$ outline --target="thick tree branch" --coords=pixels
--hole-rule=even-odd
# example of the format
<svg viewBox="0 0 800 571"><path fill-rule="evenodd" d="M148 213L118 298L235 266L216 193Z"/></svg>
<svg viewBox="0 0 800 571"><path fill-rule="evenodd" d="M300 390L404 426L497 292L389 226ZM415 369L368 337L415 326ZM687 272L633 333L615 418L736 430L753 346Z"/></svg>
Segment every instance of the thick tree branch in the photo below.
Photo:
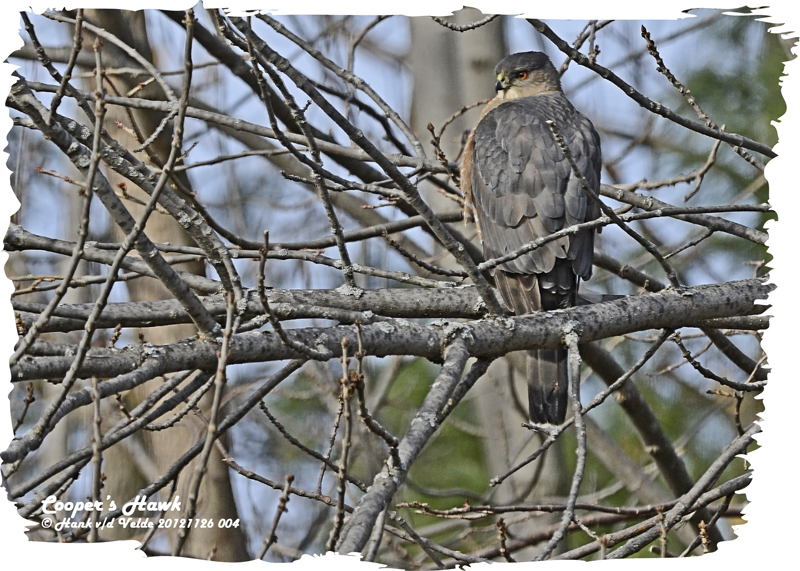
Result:
<svg viewBox="0 0 800 571"><path fill-rule="evenodd" d="M765 308L757 303L775 288L760 278L740 281L672 290L550 312L542 312L521 317L488 319L462 324L439 322L424 326L400 320L361 326L364 355L414 355L436 360L440 358L440 348L445 345L453 327L464 327L474 339L471 351L473 356L491 358L513 351L556 347L561 345L561 331L569 320L579 322L583 332L582 343L647 329L697 326L708 319L758 314ZM232 337L230 363L262 362L295 358L298 354L284 344L276 334L269 332L247 332ZM193 368L207 368L216 366L216 345L197 340L155 347L150 358L164 360L166 372ZM310 328L285 330L288 336L310 347L329 350L335 358L341 355L340 339L347 337L354 347L358 345L356 331L351 325L329 328ZM139 365L139 356L123 350L91 349L79 373L83 376L100 375L131 370ZM68 357L24 357L11 370L13 383L35 378L50 378L63 374L71 361ZM101 350L104 356L93 356Z"/></svg>

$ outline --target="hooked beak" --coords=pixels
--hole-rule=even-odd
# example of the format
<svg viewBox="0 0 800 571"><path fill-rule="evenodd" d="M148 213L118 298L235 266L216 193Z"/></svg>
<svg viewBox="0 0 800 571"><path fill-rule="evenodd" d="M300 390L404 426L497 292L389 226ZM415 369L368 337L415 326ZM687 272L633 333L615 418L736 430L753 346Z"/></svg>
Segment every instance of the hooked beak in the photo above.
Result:
<svg viewBox="0 0 800 571"><path fill-rule="evenodd" d="M504 77L502 73L497 76L497 80L495 84L495 91L498 92L506 90L506 89L510 86L503 82L505 78Z"/></svg>

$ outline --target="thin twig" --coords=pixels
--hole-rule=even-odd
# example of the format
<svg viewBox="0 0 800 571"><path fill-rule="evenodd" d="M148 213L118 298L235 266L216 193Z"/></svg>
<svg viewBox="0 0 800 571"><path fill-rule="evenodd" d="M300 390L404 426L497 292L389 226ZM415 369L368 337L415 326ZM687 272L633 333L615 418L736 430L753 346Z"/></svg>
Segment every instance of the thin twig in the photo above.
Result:
<svg viewBox="0 0 800 571"><path fill-rule="evenodd" d="M555 532L542 552L536 557L536 561L543 561L558 545L565 535L569 526L575 517L575 507L586 464L587 451L586 446L586 430L583 418L583 412L580 400L580 375L581 359L578 347L580 336L579 326L575 323L569 323L564 332L564 342L567 347L568 363L568 374L574 425L576 430L577 444L577 461L569 494L559 528Z"/></svg>
<svg viewBox="0 0 800 571"><path fill-rule="evenodd" d="M208 380L187 402L183 408L165 421L155 424L149 424L144 427L145 430L154 432L164 430L175 425L191 411L196 410L198 403L207 392L214 386L215 378L210 376Z"/></svg>
<svg viewBox="0 0 800 571"><path fill-rule="evenodd" d="M288 337L280 322L271 309L266 291L265 276L265 268L268 249L269 251L269 232L264 230L264 245L260 251L257 279L257 286L258 293L264 312L273 328L276 333L284 344L311 359L326 360L331 357L330 352L324 352L316 350Z"/></svg>
<svg viewBox="0 0 800 571"><path fill-rule="evenodd" d="M262 560L273 543L277 542L276 530L281 517L284 512L288 511L286 506L289 500L291 483L293 482L294 478L293 474L288 474L285 478L285 483L271 527L266 537L263 545L258 555L257 559Z"/></svg>
<svg viewBox="0 0 800 571"><path fill-rule="evenodd" d="M329 455L327 457L306 446L289 433L287 429L272 415L265 403L262 401L258 403L262 411L281 434L288 442L312 457L322 462L324 466L336 470L337 466L331 461ZM348 473L347 480L357 486L360 490L365 492L368 488L365 484ZM321 494L321 489L318 485L317 492Z"/></svg>
<svg viewBox="0 0 800 571"><path fill-rule="evenodd" d="M23 409L19 417L15 422L12 428L12 434L16 434L16 432L24 422L26 416L28 411L31 404L36 400L34 394L34 383L30 382L27 386L25 399L24 397L23 402Z"/></svg>
<svg viewBox="0 0 800 571"><path fill-rule="evenodd" d="M335 237L343 267L342 268L346 284L351 287L355 287L352 264L343 237L343 231L331 201L325 180L316 170L312 170L313 179L330 224L332 233ZM303 111L295 104L294 100L275 71L265 64L264 69L283 95L292 112L297 126L306 138L307 144L311 152L314 164L321 168L322 162L318 146L312 132L308 126ZM267 109L270 122L281 143L297 158L308 164L294 147L283 135L277 122L270 97L263 76L259 71L258 60L255 56L255 48L249 38L247 44L252 64L261 92L261 98Z"/></svg>
<svg viewBox="0 0 800 571"><path fill-rule="evenodd" d="M733 494L731 493L725 497L723 501L715 512L712 518L704 528L713 527L716 522L728 509L733 498ZM685 549L678 557L685 557L689 554L703 542L704 553L708 552L707 545L707 534L699 534Z"/></svg>
<svg viewBox="0 0 800 571"><path fill-rule="evenodd" d="M469 24L461 25L455 24L437 16L431 16L431 19L438 24L451 30L461 33L479 28L491 22L500 16L500 14L493 15L489 15L480 20Z"/></svg>
<svg viewBox="0 0 800 571"><path fill-rule="evenodd" d="M75 243L70 263L61 282L47 306L35 323L31 325L24 337L19 343L9 361L11 365L17 363L37 337L42 328L45 327L53 312L69 289L73 277L82 258L84 245L88 237L90 208L93 196L94 180L99 168L99 164L101 159L99 149L100 134L106 112L106 106L103 98L104 92L100 71L102 67L102 61L99 42L95 42L94 47L97 71L96 76L96 101L95 144L92 150L92 157L83 187L84 201L78 231L78 238ZM23 12L22 16L28 26L27 15ZM32 25L28 34L33 33ZM36 36L32 35L34 42Z"/></svg>
<svg viewBox="0 0 800 571"><path fill-rule="evenodd" d="M528 22L538 31L551 41L564 53L568 55L577 63L593 71L619 88L629 97L646 109L695 132L735 145L754 150L771 158L778 156L769 146L740 135L717 130L679 116L666 107L646 97L621 79L610 70L591 61L554 33L551 28L541 21L536 19L529 19Z"/></svg>
<svg viewBox="0 0 800 571"><path fill-rule="evenodd" d="M705 377L733 389L740 391L758 391L764 388L767 384L767 380L741 383L742 382L733 381L718 375L701 365L684 345L679 335L676 333L671 337L681 351L685 359L699 372Z"/></svg>
<svg viewBox="0 0 800 571"><path fill-rule="evenodd" d="M227 368L230 340L235 331L235 325L233 295L228 293L228 309L226 319L226 324L219 353L217 369L214 379L214 390L213 399L208 416L208 425L202 450L199 459L196 461L187 497L186 507L184 513L187 520L194 518L198 500L200 487L215 440L219 437L218 424L218 417L222 400L222 394L227 381ZM172 549L172 556L179 556L192 527L182 527L179 531L175 544ZM190 9L188 17L193 18ZM188 30L192 26L187 26Z"/></svg>
<svg viewBox="0 0 800 571"><path fill-rule="evenodd" d="M91 501L96 506L101 500L100 494L104 477L101 469L103 460L102 453L103 446L101 428L102 418L100 408L100 397L97 390L98 380L94 375L91 380L92 385L93 407L92 434L92 462L93 466L92 477L92 486ZM90 516L91 527L89 533L88 541L92 543L98 542L99 538L97 522L98 522L99 510L92 510Z"/></svg>
<svg viewBox="0 0 800 571"><path fill-rule="evenodd" d="M499 518L496 524L497 526L499 539L500 549L500 555L504 558L506 562L512 563L516 561L511 555L507 548L507 530L505 522L503 518Z"/></svg>
<svg viewBox="0 0 800 571"><path fill-rule="evenodd" d="M400 459L397 448L399 444L399 440L374 419L367 409L364 393L364 384L363 375L359 375L355 385L359 408L359 414L362 420L369 430L383 440L388 446L394 466L400 466Z"/></svg>
<svg viewBox="0 0 800 571"><path fill-rule="evenodd" d="M339 425L344 411L344 387L340 385L340 390L338 396L338 405L331 432L326 453L323 458L323 464L321 467L317 485L317 492L321 494L321 487L326 468L332 464L330 460L331 458Z"/></svg>
<svg viewBox="0 0 800 571"><path fill-rule="evenodd" d="M457 186L460 186L460 176L459 169L453 167L447 159L446 155L442 149L440 137L437 135L433 124L429 122L426 126L432 137L431 141L430 141L436 153L437 158L448 174ZM463 194L458 197L463 199Z"/></svg>
<svg viewBox="0 0 800 571"><path fill-rule="evenodd" d="M721 141L716 140L709 155L705 164L700 167L697 171L695 184L692 190L683 197L683 202L689 201L699 190L706 174L716 162L716 157ZM725 126L724 125L720 128L724 130Z"/></svg>
<svg viewBox="0 0 800 571"><path fill-rule="evenodd" d="M384 237L385 241L404 257L414 264L427 271L436 274L451 277L457 277L464 278L469 275L463 270L452 270L436 266L420 259L406 249L396 241L390 238L386 232L384 232Z"/></svg>
<svg viewBox="0 0 800 571"><path fill-rule="evenodd" d="M347 65L346 70L351 74L353 74L355 54L355 50L361 42L371 30L381 22L392 15L379 15L362 29L360 33L351 40L348 52ZM348 93L345 102L345 117L349 118L349 108L350 102L354 95L356 87L352 83L348 83Z"/></svg>
<svg viewBox="0 0 800 571"><path fill-rule="evenodd" d="M688 359L684 359L679 362L668 365L660 369L646 373L649 377L655 378L669 373L675 370L685 364L688 363ZM706 344L694 357L698 357L704 353L712 347L713 343L709 340Z"/></svg>
<svg viewBox="0 0 800 571"><path fill-rule="evenodd" d="M341 380L342 392L344 425L342 443L342 450L339 461L337 490L338 498L333 528L326 547L326 551L334 551L339 539L344 522L344 508L347 477L347 465L351 442L352 426L350 406L351 390L351 383L348 372L349 360L347 356L348 339L342 338L342 376Z"/></svg>
<svg viewBox="0 0 800 571"><path fill-rule="evenodd" d="M82 32L84 10L80 7L77 11L75 21L72 51L59 86L59 90L56 93L51 103L50 110L50 115L47 122L52 125L59 106L68 87L69 82L72 77L72 72L76 64L83 43ZM97 68L94 73L101 73L101 69Z"/></svg>
<svg viewBox="0 0 800 571"><path fill-rule="evenodd" d="M390 510L388 505L377 519L375 527L371 536L367 553L364 559L366 561L374 561L380 548L382 538L384 531L387 514Z"/></svg>
<svg viewBox="0 0 800 571"><path fill-rule="evenodd" d="M158 530L158 526L154 525L153 527L149 528L142 539L140 545L136 548L139 550L144 551L152 538ZM170 504L177 488L178 482L178 478L174 478L166 498L168 506ZM167 509L165 506L153 519L153 521L160 521L166 513Z"/></svg>
<svg viewBox="0 0 800 571"><path fill-rule="evenodd" d="M578 36L572 46L573 50L579 50L583 44L587 39L591 40L590 44L589 57L593 63L599 51L595 43L595 33L615 21L613 20L606 20L598 23L596 20L590 20ZM561 77L567 70L571 61L573 61L571 57L567 57L558 70Z"/></svg>
<svg viewBox="0 0 800 571"><path fill-rule="evenodd" d="M688 242L678 247L669 253L664 255L664 259L666 260L680 253L696 246L700 243L709 238L714 234L714 231L707 228L703 229L700 235Z"/></svg>
<svg viewBox="0 0 800 571"><path fill-rule="evenodd" d="M485 99L474 103L465 105L442 122L437 136L440 140L446 128L453 122L465 113L470 110L476 107L482 106L487 104L491 99Z"/></svg>
<svg viewBox="0 0 800 571"><path fill-rule="evenodd" d="M724 131L724 126L718 127L708 116L702 109L690 92L690 90L683 85L666 66L658 51L657 47L644 25L641 25L641 35L646 41L648 50L658 64L657 71L663 74L680 93L696 113L702 122L710 128ZM765 166L742 148L736 145L731 145L734 151L744 159L758 169L763 172L765 168Z"/></svg>

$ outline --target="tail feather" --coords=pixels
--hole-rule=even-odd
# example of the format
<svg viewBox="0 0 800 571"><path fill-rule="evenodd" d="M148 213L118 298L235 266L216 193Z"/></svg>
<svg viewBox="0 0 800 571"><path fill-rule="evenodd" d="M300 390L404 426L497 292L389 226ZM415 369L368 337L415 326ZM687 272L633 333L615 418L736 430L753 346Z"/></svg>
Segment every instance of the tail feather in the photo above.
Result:
<svg viewBox="0 0 800 571"><path fill-rule="evenodd" d="M567 352L565 348L527 351L529 412L531 422L535 424L560 424L565 421L568 397L568 373Z"/></svg>
<svg viewBox="0 0 800 571"><path fill-rule="evenodd" d="M553 272L544 275L532 274L512 274L501 271L495 272L495 281L507 305L513 309L517 315L524 315L543 310L552 310L575 305L576 280L566 260L556 264ZM568 373L567 352L565 348L528 351L527 365L528 373L529 414L531 422L537 424L561 424L565 420L568 397Z"/></svg>

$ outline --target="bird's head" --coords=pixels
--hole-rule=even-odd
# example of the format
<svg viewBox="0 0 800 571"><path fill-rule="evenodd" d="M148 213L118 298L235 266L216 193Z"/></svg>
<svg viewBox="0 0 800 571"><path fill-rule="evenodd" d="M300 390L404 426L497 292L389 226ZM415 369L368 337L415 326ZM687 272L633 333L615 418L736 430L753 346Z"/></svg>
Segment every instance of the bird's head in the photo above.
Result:
<svg viewBox="0 0 800 571"><path fill-rule="evenodd" d="M495 68L497 97L501 99L514 99L548 92L561 91L560 79L557 71L547 56L540 52L522 52L507 56L497 64Z"/></svg>

